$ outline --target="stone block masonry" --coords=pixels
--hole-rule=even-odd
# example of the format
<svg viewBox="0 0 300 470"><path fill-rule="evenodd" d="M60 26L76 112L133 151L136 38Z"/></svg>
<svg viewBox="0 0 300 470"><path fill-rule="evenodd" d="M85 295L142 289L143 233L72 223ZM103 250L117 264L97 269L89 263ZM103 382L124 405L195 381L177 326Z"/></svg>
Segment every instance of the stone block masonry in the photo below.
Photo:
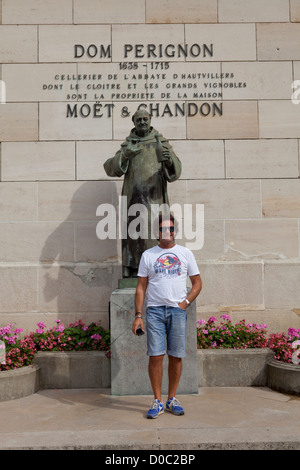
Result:
<svg viewBox="0 0 300 470"><path fill-rule="evenodd" d="M300 279L300 55L300 9L298 0L185 0L132 0L128 3L119 0L0 0L0 326L12 321L29 333L39 320L51 327L56 317L68 323L80 318L87 322L100 319L105 327L109 326L109 301L121 275L121 240L101 240L96 236L97 207L104 203L117 207L122 185L122 179L108 178L103 169L104 160L115 154L132 127L131 117L139 105L152 112L152 124L169 140L182 162L182 175L168 190L171 204L204 204L204 247L195 253L203 279L203 290L197 301L197 316L206 318L223 311L230 312L234 321L244 318L250 322L268 323L269 332L300 327L299 283Z"/></svg>

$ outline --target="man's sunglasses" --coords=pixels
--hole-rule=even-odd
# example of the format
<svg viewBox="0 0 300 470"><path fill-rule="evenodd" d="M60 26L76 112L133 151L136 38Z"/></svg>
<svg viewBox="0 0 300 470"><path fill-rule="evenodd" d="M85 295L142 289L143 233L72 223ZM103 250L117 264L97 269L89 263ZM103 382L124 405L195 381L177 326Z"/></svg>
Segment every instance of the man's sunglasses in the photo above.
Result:
<svg viewBox="0 0 300 470"><path fill-rule="evenodd" d="M168 230L169 230L171 234L172 233L174 232L174 226L169 226L171 227L159 227L160 232L164 233Z"/></svg>

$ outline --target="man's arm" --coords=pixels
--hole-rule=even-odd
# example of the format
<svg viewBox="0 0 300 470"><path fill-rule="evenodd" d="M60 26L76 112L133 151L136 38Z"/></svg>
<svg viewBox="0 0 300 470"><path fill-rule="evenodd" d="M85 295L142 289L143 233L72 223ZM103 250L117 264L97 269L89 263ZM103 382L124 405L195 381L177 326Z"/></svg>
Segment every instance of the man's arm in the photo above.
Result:
<svg viewBox="0 0 300 470"><path fill-rule="evenodd" d="M136 288L135 299L135 313L138 315L142 315L142 311L146 293L148 282L148 277L138 277L138 283ZM143 331L143 319L138 317L136 317L132 325L132 330L134 334L136 334L136 330L140 327Z"/></svg>
<svg viewBox="0 0 300 470"><path fill-rule="evenodd" d="M192 285L191 289L189 293L186 297L189 303L192 303L199 294L202 288L202 282L200 274L194 276L190 276L191 283ZM177 305L181 308L185 310L187 308L188 304L185 300Z"/></svg>

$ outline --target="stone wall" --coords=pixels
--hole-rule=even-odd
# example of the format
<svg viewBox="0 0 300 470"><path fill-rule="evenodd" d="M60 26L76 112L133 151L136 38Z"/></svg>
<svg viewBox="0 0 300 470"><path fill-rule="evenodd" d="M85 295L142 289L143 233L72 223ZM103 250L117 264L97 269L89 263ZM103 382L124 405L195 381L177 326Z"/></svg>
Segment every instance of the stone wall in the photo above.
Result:
<svg viewBox="0 0 300 470"><path fill-rule="evenodd" d="M5 104L0 104L1 179L0 190L0 325L13 321L29 330L41 319L50 326L57 317L67 322L80 318L87 320L100 319L108 327L108 300L121 274L119 240L98 240L96 235L97 205L111 202L117 207L123 181L107 178L102 163L115 153L132 126L130 117L124 117L124 107L131 114L141 102L152 108L152 122L171 142L183 165L182 178L169 186L170 203L205 204L205 237L203 249L195 251L203 279L203 291L197 302L198 316L203 317L223 311L231 312L233 317L267 323L270 330L282 330L292 326L300 328L300 199L299 166L300 107L292 97L292 84L300 78L300 0L129 0L0 0L0 78L5 86ZM81 89L80 75L102 74L109 88L94 91ZM201 74L201 93L218 92L222 96L198 98L191 89L181 89L178 85L200 81L181 77L192 73ZM165 48L171 44L201 45L201 51L195 46L187 57L166 55ZM125 86L129 93L144 93L146 81L153 98L145 99L121 98ZM74 44L95 45L81 57L74 58ZM124 57L123 43L143 46ZM135 74L157 74L150 89L151 79L135 78ZM113 85L121 84L120 97L112 97ZM155 54L148 56L146 44L156 44ZM209 112L214 103L222 109L222 114ZM205 53L204 44L213 46L213 54ZM137 65L137 69L128 70L128 60ZM177 102L186 113L173 111ZM67 117L68 103L75 114ZM111 45L111 57L107 52Z"/></svg>

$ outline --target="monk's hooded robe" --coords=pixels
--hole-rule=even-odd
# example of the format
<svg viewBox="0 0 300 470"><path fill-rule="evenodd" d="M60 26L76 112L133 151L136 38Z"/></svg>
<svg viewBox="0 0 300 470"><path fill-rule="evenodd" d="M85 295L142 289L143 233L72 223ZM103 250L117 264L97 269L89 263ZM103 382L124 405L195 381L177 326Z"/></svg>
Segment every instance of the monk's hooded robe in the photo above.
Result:
<svg viewBox="0 0 300 470"><path fill-rule="evenodd" d="M141 238L135 239L128 238L122 240L122 255L123 275L125 266L137 272L140 259L143 252L147 249L157 245L157 240L151 238L151 204L169 204L167 192L167 182L171 182L175 181L180 177L181 171L181 162L175 154L172 147L164 137L153 128L151 127L149 133L143 137L137 135L135 128L131 130L130 134L121 145L121 149L117 152L115 156L107 160L104 164L104 168L108 176L115 177L120 177L124 175L124 179L122 191L122 196L127 196L127 214L129 208L134 204L142 204L146 206L148 211L148 239ZM167 161L158 161L158 157L161 147L168 148L171 158ZM125 151L128 148L136 148L140 151L125 158ZM133 218L129 216L127 219L127 229Z"/></svg>

